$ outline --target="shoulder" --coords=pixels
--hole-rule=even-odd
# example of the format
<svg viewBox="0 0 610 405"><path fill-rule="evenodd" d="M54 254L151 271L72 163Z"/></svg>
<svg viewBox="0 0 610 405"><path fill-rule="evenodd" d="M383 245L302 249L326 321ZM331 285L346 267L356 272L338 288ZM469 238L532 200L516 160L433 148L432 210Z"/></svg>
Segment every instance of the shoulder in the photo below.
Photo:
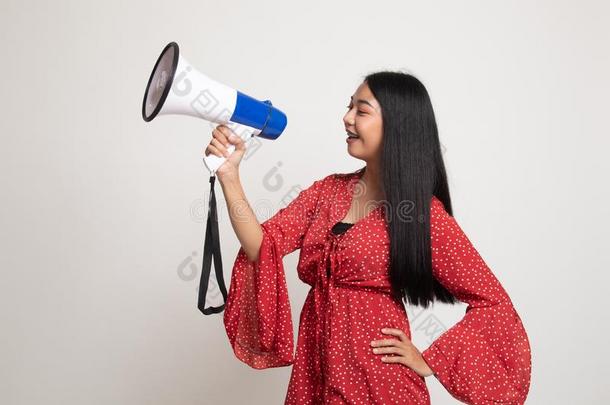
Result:
<svg viewBox="0 0 610 405"><path fill-rule="evenodd" d="M331 173L321 177L314 179L306 189L324 196L327 197L334 195L348 184L350 179L352 179L359 174L360 169L352 172L339 172Z"/></svg>
<svg viewBox="0 0 610 405"><path fill-rule="evenodd" d="M335 176L336 176L335 172L330 174L326 175L323 177L319 177L313 180L312 185L316 187L317 188L322 188L326 187L331 183L335 181Z"/></svg>
<svg viewBox="0 0 610 405"><path fill-rule="evenodd" d="M363 170L362 168L357 170L349 172L338 172L332 173L320 178L316 179L313 183L318 183L321 185L335 185L339 183L348 181L359 174Z"/></svg>
<svg viewBox="0 0 610 405"><path fill-rule="evenodd" d="M333 194L337 193L340 189L344 189L350 182L359 176L363 169L359 169L354 171L348 172L339 172L331 173L319 181L324 184L325 190Z"/></svg>
<svg viewBox="0 0 610 405"><path fill-rule="evenodd" d="M318 196L321 194L325 194L332 186L335 180L335 174L333 173L324 176L315 178L308 183L305 187L294 186L299 189L301 194L305 195L314 196Z"/></svg>
<svg viewBox="0 0 610 405"><path fill-rule="evenodd" d="M348 181L353 178L358 176L364 171L365 167L360 168L354 171L333 173L327 177L331 181L340 182L344 182Z"/></svg>

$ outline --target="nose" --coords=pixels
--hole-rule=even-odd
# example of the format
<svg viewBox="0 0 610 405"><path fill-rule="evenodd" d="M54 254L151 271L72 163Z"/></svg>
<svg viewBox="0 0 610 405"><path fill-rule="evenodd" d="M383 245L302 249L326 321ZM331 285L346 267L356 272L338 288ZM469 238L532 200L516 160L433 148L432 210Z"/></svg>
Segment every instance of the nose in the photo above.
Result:
<svg viewBox="0 0 610 405"><path fill-rule="evenodd" d="M344 125L347 127L351 127L355 124L354 121L353 114L350 109L344 116L343 119Z"/></svg>

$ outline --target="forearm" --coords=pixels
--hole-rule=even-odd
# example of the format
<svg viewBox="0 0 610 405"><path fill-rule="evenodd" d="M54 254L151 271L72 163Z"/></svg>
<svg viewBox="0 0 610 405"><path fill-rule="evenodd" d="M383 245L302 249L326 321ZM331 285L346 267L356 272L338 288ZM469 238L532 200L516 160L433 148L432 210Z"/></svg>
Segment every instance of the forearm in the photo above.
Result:
<svg viewBox="0 0 610 405"><path fill-rule="evenodd" d="M241 245L249 260L253 261L257 260L260 248L263 238L263 231L255 215L248 202L242 187L239 177L233 179L223 181L221 185L225 198L232 226Z"/></svg>

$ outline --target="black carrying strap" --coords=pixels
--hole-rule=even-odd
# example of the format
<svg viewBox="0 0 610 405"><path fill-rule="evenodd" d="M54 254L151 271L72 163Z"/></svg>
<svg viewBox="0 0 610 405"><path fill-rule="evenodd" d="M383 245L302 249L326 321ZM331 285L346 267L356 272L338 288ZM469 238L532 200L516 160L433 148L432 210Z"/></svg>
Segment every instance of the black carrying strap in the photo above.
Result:
<svg viewBox="0 0 610 405"><path fill-rule="evenodd" d="M204 247L202 267L198 295L198 308L204 315L208 315L222 312L225 307L227 296L223 275L218 225L216 197L215 198L214 187L216 178L213 174L209 180L211 185ZM217 283L223 296L223 304L216 307L211 306L205 309L205 306L212 261L212 256L214 259L214 265Z"/></svg>

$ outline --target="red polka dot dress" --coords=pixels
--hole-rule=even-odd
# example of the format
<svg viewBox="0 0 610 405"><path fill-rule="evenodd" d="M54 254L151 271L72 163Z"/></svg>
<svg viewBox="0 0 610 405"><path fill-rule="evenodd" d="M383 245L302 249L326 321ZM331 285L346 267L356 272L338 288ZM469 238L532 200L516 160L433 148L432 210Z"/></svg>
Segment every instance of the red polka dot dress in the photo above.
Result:
<svg viewBox="0 0 610 405"><path fill-rule="evenodd" d="M224 315L224 326L236 358L256 369L293 365L284 404L430 404L430 396L424 379L409 367L398 363L385 363L371 350L370 341L391 338L380 330L385 327L401 329L411 338L408 317L403 303L392 296L389 278L389 239L384 207L380 205L343 232L333 232L333 227L345 217L350 209L354 186L363 173L362 169L352 173L329 175L306 188L288 205L262 224L263 238L257 261L250 263L241 247L234 263ZM524 327L506 292L467 238L453 217L447 213L441 201L431 197L431 241L433 274L439 282L468 307L462 320L439 336L422 354L435 376L451 395L462 402L476 404L523 404L529 390L531 367L530 346ZM295 354L294 347L293 323L282 258L300 248L297 270L300 279L311 286L300 314Z"/></svg>

